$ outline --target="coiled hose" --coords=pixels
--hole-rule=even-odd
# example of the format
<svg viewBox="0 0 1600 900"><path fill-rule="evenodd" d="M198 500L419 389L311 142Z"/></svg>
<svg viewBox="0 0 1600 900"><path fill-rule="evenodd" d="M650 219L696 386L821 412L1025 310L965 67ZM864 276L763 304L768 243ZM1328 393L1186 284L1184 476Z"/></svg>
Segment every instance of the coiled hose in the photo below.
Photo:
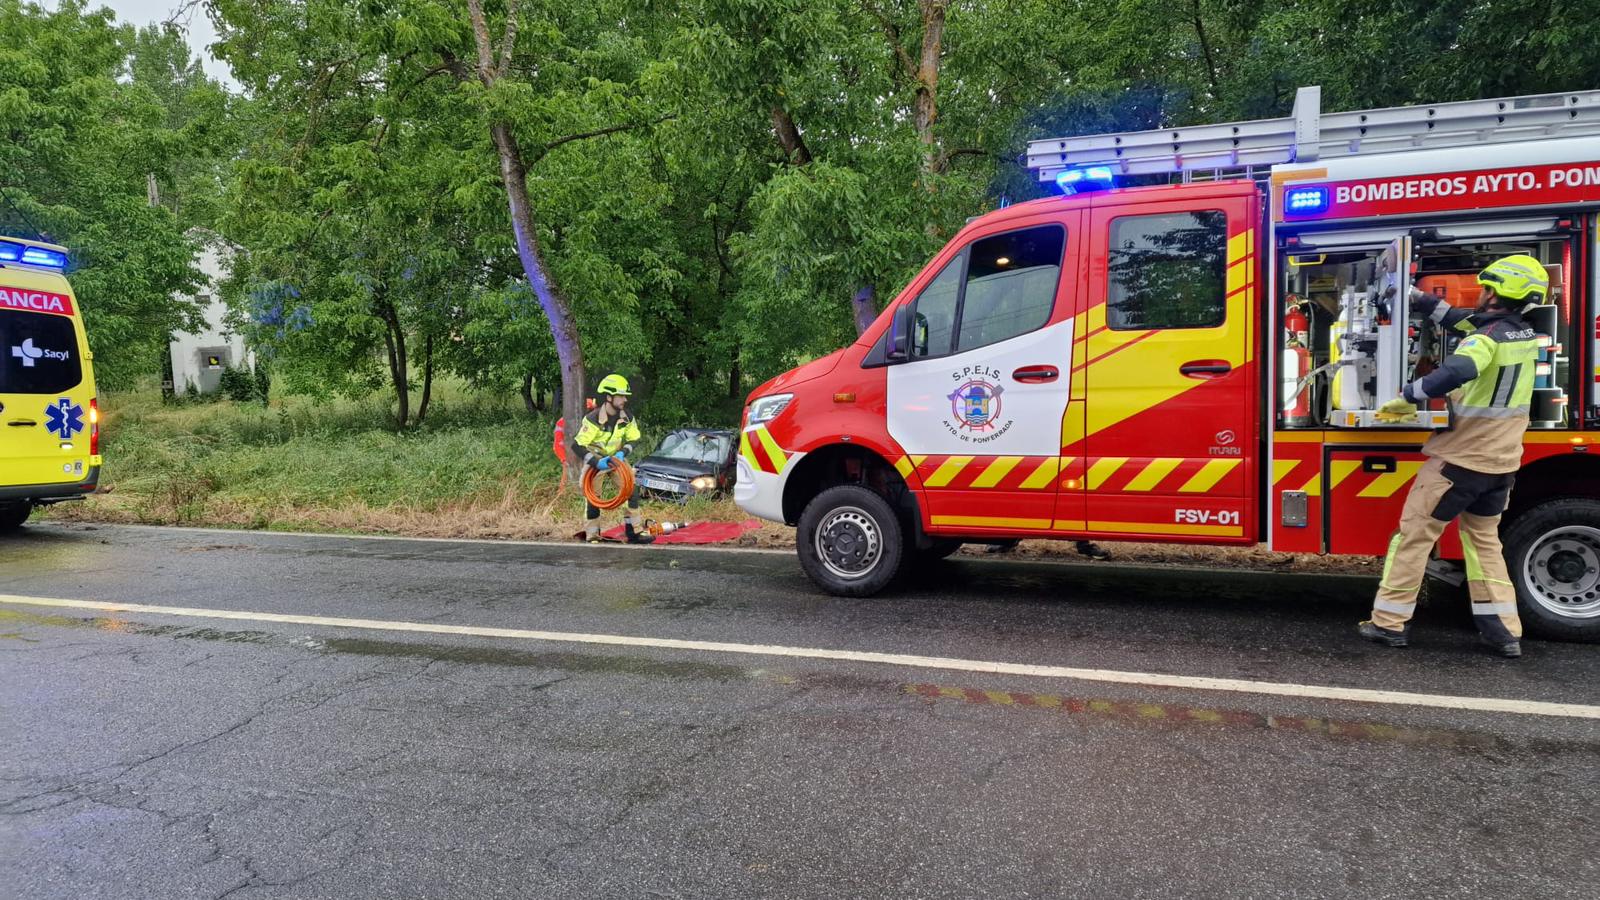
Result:
<svg viewBox="0 0 1600 900"><path fill-rule="evenodd" d="M586 467L582 480L582 487L585 498L589 503L598 509L607 511L617 509L626 503L633 494L635 487L634 470L626 461L612 457L608 471L603 472L595 466ZM601 496L598 489L601 479L612 475L616 479L618 491L614 496L608 499Z"/></svg>

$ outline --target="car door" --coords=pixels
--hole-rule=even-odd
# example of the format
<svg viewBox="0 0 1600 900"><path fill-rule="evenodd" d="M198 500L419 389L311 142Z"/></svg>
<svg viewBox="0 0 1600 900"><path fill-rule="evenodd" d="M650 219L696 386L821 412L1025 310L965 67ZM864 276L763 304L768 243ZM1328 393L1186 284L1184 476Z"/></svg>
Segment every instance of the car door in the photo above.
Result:
<svg viewBox="0 0 1600 900"><path fill-rule="evenodd" d="M912 357L890 367L887 378L889 431L917 469L933 528L945 532L990 529L1048 531L1054 524L1062 419L1068 405L1076 280L1078 251L1080 211L1069 211L999 224L972 238L945 261L939 273L914 299Z"/></svg>
<svg viewBox="0 0 1600 900"><path fill-rule="evenodd" d="M1254 359L1256 201L1254 195L1207 195L1196 198L1101 206L1092 211L1088 311L1085 319L1084 358L1087 405L1082 436L1062 451L1079 457L1087 531L1106 535L1192 537L1212 541L1253 540L1255 500L1254 455L1260 383Z"/></svg>

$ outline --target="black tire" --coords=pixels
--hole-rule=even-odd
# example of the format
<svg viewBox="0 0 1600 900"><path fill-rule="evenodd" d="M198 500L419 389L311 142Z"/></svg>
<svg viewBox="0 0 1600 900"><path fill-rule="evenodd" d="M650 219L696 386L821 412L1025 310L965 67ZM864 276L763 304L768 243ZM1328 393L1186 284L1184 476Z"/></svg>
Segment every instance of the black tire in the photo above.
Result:
<svg viewBox="0 0 1600 900"><path fill-rule="evenodd" d="M876 594L893 581L904 557L903 530L899 517L882 497L863 487L852 485L841 485L825 489L807 505L799 520L797 531L798 554L804 572L823 590L836 596L865 597Z"/></svg>
<svg viewBox="0 0 1600 900"><path fill-rule="evenodd" d="M1584 498L1565 498L1544 502L1523 511L1501 529L1508 569L1517 593L1519 613L1526 630L1537 637L1600 643L1600 501Z"/></svg>
<svg viewBox="0 0 1600 900"><path fill-rule="evenodd" d="M26 500L13 502L0 503L0 532L8 532L18 530L28 518L32 511L32 504Z"/></svg>

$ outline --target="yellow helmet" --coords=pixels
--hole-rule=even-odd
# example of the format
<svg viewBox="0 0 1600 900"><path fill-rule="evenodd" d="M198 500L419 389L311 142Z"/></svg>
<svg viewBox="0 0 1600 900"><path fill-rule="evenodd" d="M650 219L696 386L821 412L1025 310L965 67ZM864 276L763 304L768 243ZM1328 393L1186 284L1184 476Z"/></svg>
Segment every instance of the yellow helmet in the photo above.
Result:
<svg viewBox="0 0 1600 900"><path fill-rule="evenodd" d="M602 379L598 385L597 392L602 395L612 395L631 396L630 384L621 374L611 374Z"/></svg>
<svg viewBox="0 0 1600 900"><path fill-rule="evenodd" d="M1539 261L1529 255L1518 254L1499 259L1483 269L1476 278L1479 284L1493 289L1497 296L1521 304L1541 304L1548 295L1549 283L1547 271Z"/></svg>

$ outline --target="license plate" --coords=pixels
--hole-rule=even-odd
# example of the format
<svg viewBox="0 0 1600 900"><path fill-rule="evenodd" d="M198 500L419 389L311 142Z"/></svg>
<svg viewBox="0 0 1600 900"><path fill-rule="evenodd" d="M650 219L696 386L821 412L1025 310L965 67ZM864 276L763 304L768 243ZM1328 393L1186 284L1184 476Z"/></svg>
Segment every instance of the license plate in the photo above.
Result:
<svg viewBox="0 0 1600 900"><path fill-rule="evenodd" d="M669 491L674 493L679 492L678 487L672 483L660 480L648 478L644 478L640 480L644 487L655 490Z"/></svg>

